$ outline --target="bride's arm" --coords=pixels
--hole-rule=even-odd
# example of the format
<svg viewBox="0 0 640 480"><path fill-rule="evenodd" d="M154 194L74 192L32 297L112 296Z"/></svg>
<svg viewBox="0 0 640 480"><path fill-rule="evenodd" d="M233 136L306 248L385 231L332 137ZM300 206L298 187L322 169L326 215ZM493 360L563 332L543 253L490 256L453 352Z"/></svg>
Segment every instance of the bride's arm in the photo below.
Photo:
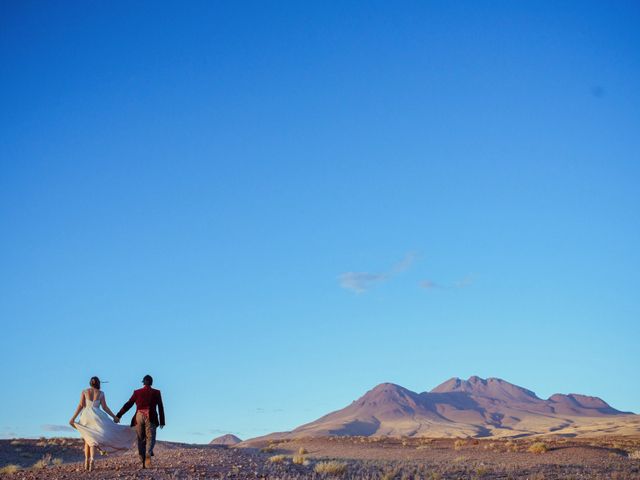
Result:
<svg viewBox="0 0 640 480"><path fill-rule="evenodd" d="M85 399L84 392L85 391L81 392L81 397L78 405L69 423L74 429L75 427L75 420L80 411L84 408L85 404Z"/></svg>
<svg viewBox="0 0 640 480"><path fill-rule="evenodd" d="M115 415L109 408L106 403L106 397L104 393L103 392L101 399L101 405L103 410L115 420L116 416Z"/></svg>

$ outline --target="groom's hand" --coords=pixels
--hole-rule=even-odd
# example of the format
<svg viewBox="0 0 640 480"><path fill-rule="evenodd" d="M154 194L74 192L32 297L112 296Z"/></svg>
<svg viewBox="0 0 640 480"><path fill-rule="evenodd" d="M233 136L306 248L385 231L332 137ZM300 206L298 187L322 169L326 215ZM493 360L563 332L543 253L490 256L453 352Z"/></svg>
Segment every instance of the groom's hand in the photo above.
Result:
<svg viewBox="0 0 640 480"><path fill-rule="evenodd" d="M115 416L113 420L117 425L120 421L120 418L116 416Z"/></svg>
<svg viewBox="0 0 640 480"><path fill-rule="evenodd" d="M74 419L72 419L69 421L69 425L75 429L76 428L75 425Z"/></svg>

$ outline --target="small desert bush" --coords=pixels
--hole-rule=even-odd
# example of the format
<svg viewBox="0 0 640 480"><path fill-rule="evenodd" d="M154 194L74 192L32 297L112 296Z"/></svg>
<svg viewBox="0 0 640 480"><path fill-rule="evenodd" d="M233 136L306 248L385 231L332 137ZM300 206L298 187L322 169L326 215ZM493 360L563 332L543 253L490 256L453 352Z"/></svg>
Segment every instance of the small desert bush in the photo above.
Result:
<svg viewBox="0 0 640 480"><path fill-rule="evenodd" d="M394 470L389 470L391 471L384 472L380 478L382 479L380 480L393 480L397 477L398 473L398 471Z"/></svg>
<svg viewBox="0 0 640 480"><path fill-rule="evenodd" d="M640 450L635 450L637 451L630 452L628 456L631 459L640 460Z"/></svg>
<svg viewBox="0 0 640 480"><path fill-rule="evenodd" d="M18 465L12 464L8 464L1 468L0 469L0 474L12 474L17 472L21 469Z"/></svg>
<svg viewBox="0 0 640 480"><path fill-rule="evenodd" d="M41 459L36 462L33 466L34 469L43 469L51 465L52 459L52 458L51 454L44 454Z"/></svg>
<svg viewBox="0 0 640 480"><path fill-rule="evenodd" d="M305 461L305 459L304 457L305 456L297 454L299 455L295 455L292 457L292 461L294 464L303 465Z"/></svg>
<svg viewBox="0 0 640 480"><path fill-rule="evenodd" d="M300 447L298 451L299 456L300 455L304 455L308 453L308 452L305 447Z"/></svg>
<svg viewBox="0 0 640 480"><path fill-rule="evenodd" d="M510 440L505 443L505 447L506 447L508 451L514 452L518 452L518 447L516 443L516 442Z"/></svg>
<svg viewBox="0 0 640 480"><path fill-rule="evenodd" d="M58 466L63 464L63 460L60 458L54 458L52 462L53 464Z"/></svg>
<svg viewBox="0 0 640 480"><path fill-rule="evenodd" d="M344 463L336 461L326 461L317 463L314 469L316 473L334 475L341 475L345 473L348 466Z"/></svg>
<svg viewBox="0 0 640 480"><path fill-rule="evenodd" d="M546 444L542 442L536 442L529 446L528 451L528 452L536 454L540 454L544 453L548 451L548 448Z"/></svg>
<svg viewBox="0 0 640 480"><path fill-rule="evenodd" d="M459 439L454 442L454 448L455 450L459 450L468 443L464 440Z"/></svg>
<svg viewBox="0 0 640 480"><path fill-rule="evenodd" d="M275 455L270 457L269 460L272 463L280 463L284 461L286 457L285 455L279 454L280 455Z"/></svg>
<svg viewBox="0 0 640 480"><path fill-rule="evenodd" d="M488 468L483 465L476 467L476 475L479 477L485 476L488 472Z"/></svg>
<svg viewBox="0 0 640 480"><path fill-rule="evenodd" d="M265 453L271 453L275 451L276 450L274 446L270 445L267 446L260 449L260 452Z"/></svg>

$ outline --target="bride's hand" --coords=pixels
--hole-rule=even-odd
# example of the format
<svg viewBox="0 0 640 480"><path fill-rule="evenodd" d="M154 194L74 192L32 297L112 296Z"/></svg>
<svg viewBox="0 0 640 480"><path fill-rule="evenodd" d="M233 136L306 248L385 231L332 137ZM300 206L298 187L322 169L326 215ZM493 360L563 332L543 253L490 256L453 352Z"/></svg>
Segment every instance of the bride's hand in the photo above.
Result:
<svg viewBox="0 0 640 480"><path fill-rule="evenodd" d="M120 421L119 417L115 416L113 418L114 423L118 424Z"/></svg>

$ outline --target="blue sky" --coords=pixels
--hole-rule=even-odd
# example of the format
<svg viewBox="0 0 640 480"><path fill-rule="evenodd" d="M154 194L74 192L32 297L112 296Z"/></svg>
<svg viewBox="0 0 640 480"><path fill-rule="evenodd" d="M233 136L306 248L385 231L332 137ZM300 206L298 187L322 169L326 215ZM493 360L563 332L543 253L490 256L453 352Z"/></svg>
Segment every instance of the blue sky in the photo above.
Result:
<svg viewBox="0 0 640 480"><path fill-rule="evenodd" d="M3 2L0 8L0 318L2 322L0 437L70 434L55 427L66 424L90 375L106 379L105 391L112 408L119 408L146 373L152 373L165 398L168 424L160 439L201 442L231 431L244 438L294 427L347 404L380 382L391 381L420 392L454 376L498 376L543 395L574 392L601 396L618 409L640 411L639 363L640 171L640 9L636 2L191 2L184 4L162 2Z"/></svg>

